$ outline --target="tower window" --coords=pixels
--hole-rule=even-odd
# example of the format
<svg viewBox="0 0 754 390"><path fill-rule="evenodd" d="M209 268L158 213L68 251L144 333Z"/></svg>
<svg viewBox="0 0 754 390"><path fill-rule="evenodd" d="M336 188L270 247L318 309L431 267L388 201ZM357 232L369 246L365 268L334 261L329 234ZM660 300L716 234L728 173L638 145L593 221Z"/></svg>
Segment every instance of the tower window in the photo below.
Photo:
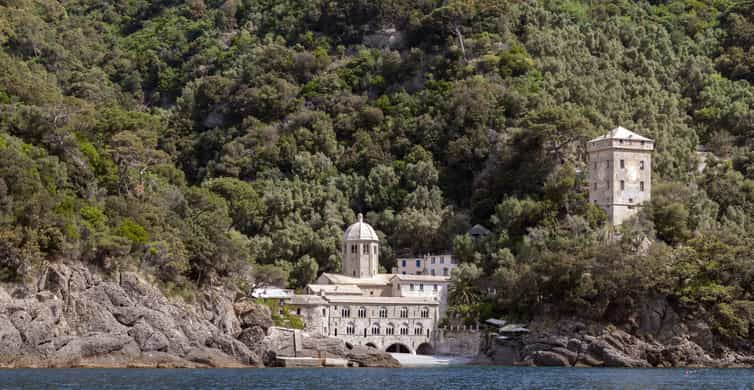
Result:
<svg viewBox="0 0 754 390"><path fill-rule="evenodd" d="M373 254L377 255L378 253L378 247L379 246L375 245L373 247Z"/></svg>
<svg viewBox="0 0 754 390"><path fill-rule="evenodd" d="M387 308L383 307L382 306L379 310L379 317L382 318L387 318Z"/></svg>
<svg viewBox="0 0 754 390"><path fill-rule="evenodd" d="M429 318L429 309L425 307L426 308L422 308L421 313L421 317L424 318Z"/></svg>
<svg viewBox="0 0 754 390"><path fill-rule="evenodd" d="M408 316L408 308L406 307L402 307L400 310L400 318L407 318Z"/></svg>
<svg viewBox="0 0 754 390"><path fill-rule="evenodd" d="M357 253L357 246L355 245L351 245L351 253L353 254Z"/></svg>
<svg viewBox="0 0 754 390"><path fill-rule="evenodd" d="M644 189L644 183L642 180L640 183L640 191L642 191L643 193Z"/></svg>
<svg viewBox="0 0 754 390"><path fill-rule="evenodd" d="M358 317L361 318L366 318L367 311L366 308L362 307L358 309Z"/></svg>
<svg viewBox="0 0 754 390"><path fill-rule="evenodd" d="M625 168L625 164L623 159L621 159L620 162L620 168L623 169Z"/></svg>
<svg viewBox="0 0 754 390"><path fill-rule="evenodd" d="M640 162L640 170L644 170L644 162L642 159Z"/></svg>
<svg viewBox="0 0 754 390"><path fill-rule="evenodd" d="M623 190L625 189L625 183L622 179L620 182L620 189Z"/></svg>
<svg viewBox="0 0 754 390"><path fill-rule="evenodd" d="M363 245L363 254L369 254L369 249L368 245Z"/></svg>
<svg viewBox="0 0 754 390"><path fill-rule="evenodd" d="M345 307L341 309L341 316L344 317L350 317L350 308Z"/></svg>

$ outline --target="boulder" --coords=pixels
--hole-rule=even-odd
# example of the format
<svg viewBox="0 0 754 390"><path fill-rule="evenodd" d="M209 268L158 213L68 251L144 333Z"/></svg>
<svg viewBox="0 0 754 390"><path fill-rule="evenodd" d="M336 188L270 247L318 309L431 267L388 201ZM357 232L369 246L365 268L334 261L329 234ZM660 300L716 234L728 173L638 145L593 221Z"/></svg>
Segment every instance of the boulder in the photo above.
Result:
<svg viewBox="0 0 754 390"><path fill-rule="evenodd" d="M536 351L529 355L535 366L571 366L570 362L568 358L558 353L551 351Z"/></svg>
<svg viewBox="0 0 754 390"><path fill-rule="evenodd" d="M248 300L234 303L234 311L240 320L242 328L255 327L260 327L266 331L269 328L273 325L270 309L266 306L258 304Z"/></svg>

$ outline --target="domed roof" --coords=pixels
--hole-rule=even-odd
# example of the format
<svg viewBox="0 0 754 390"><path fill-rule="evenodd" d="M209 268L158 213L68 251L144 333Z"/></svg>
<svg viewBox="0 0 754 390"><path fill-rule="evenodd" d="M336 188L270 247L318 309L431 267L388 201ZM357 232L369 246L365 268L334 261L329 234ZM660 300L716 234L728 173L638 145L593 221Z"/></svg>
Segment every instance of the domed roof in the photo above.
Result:
<svg viewBox="0 0 754 390"><path fill-rule="evenodd" d="M347 241L359 240L366 241L379 241L377 234L371 226L363 221L363 216L360 212L358 215L358 221L347 228L344 235L344 240Z"/></svg>

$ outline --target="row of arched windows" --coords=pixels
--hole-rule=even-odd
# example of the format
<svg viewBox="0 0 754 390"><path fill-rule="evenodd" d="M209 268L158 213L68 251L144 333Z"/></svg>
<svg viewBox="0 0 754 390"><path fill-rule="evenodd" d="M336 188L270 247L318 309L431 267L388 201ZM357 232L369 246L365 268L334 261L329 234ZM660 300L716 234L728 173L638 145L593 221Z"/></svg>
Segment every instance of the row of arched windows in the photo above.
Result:
<svg viewBox="0 0 754 390"><path fill-rule="evenodd" d="M366 318L368 314L367 308L363 306L358 308L357 313L358 318ZM399 318L408 318L409 311L408 307L401 307L399 310ZM388 318L388 309L385 307L380 307L378 310L378 316L381 318ZM421 307L420 314L421 318L429 318L430 311L428 307ZM350 307L342 307L341 310L341 317L350 317Z"/></svg>
<svg viewBox="0 0 754 390"><path fill-rule="evenodd" d="M386 326L383 332L379 323L374 323L371 327L371 335L396 335L396 326L391 323ZM355 335L355 325L352 321L346 324L345 335ZM413 334L419 336L423 335L425 332L423 324L417 323L415 325ZM407 323L403 323L399 328L399 335L409 335L409 326ZM333 330L336 337L338 333L337 327ZM367 329L364 329L364 336L367 336ZM427 336L429 336L429 330L427 330Z"/></svg>

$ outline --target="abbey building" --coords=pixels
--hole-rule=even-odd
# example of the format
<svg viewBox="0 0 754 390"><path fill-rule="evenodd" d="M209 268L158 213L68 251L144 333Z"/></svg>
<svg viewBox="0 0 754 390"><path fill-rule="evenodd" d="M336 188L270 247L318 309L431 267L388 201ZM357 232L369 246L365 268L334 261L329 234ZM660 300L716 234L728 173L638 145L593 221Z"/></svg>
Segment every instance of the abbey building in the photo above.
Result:
<svg viewBox="0 0 754 390"><path fill-rule="evenodd" d="M287 307L303 318L306 330L311 333L341 338L352 345L366 345L388 352L433 353L435 332L447 306L448 285L450 280L449 276L417 275L393 273L379 274L379 239L373 228L364 221L360 213L357 221L346 229L341 247L342 263L342 274L323 273L314 283L307 286L305 295L296 294L288 300Z"/></svg>

